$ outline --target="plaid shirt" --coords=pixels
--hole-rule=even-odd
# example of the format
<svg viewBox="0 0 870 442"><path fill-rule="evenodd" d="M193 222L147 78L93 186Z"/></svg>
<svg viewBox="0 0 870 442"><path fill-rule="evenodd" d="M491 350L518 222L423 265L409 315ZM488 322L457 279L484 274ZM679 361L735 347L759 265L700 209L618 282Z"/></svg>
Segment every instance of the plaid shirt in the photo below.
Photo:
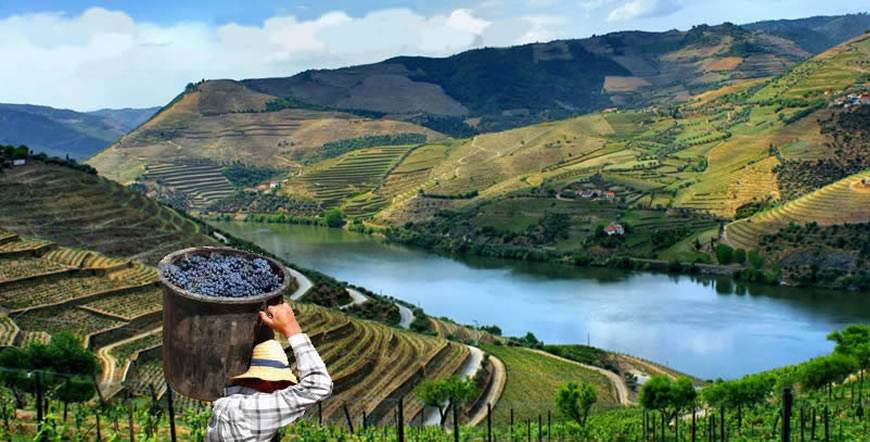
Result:
<svg viewBox="0 0 870 442"><path fill-rule="evenodd" d="M282 390L271 393L263 393L246 387L232 386L225 388L223 397L214 401L212 416L208 424L206 441L210 442L231 441L241 442L268 441L283 427L302 417L307 409L328 397L331 393L333 384L325 365L307 335L298 333L290 338L289 342L294 352L299 383Z"/></svg>

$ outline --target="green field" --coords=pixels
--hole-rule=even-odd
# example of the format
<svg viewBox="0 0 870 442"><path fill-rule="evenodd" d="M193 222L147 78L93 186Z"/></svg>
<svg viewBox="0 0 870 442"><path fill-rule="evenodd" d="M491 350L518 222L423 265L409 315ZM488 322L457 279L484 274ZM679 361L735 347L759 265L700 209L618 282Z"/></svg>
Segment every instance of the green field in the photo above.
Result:
<svg viewBox="0 0 870 442"><path fill-rule="evenodd" d="M557 389L569 381L583 381L592 383L598 394L598 401L595 407L596 413L617 406L615 395L609 382L604 376L575 364L541 355L525 348L491 345L481 347L504 362L507 369L507 380L502 396L493 411L495 421L499 426L509 422L511 409L513 408L516 422L523 422L527 419L537 420L539 414L545 416L549 410L557 421L565 418L555 409L554 400Z"/></svg>

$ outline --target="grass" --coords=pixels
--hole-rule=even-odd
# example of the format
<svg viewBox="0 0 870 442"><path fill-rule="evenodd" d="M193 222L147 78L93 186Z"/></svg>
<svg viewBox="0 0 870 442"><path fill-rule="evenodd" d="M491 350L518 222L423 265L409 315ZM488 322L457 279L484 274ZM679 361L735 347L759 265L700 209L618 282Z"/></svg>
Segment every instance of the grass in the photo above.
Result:
<svg viewBox="0 0 870 442"><path fill-rule="evenodd" d="M518 423L528 419L536 420L539 414L545 415L549 410L555 419L560 420L565 419L555 408L554 398L558 388L570 381L582 381L589 382L597 389L598 401L594 408L595 412L617 407L616 398L607 379L603 375L572 363L544 356L525 348L494 345L484 345L483 349L501 360L505 364L507 371L507 379L502 396L493 411L494 421L499 425L504 425L509 421L511 408Z"/></svg>

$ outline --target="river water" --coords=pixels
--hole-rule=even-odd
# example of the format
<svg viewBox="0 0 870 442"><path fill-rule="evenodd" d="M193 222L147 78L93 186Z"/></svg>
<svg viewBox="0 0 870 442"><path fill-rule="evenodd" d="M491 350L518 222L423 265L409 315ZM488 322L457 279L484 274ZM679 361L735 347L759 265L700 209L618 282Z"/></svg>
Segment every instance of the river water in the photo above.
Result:
<svg viewBox="0 0 870 442"><path fill-rule="evenodd" d="M864 294L824 290L737 284L726 279L594 268L580 269L567 266L471 257L445 257L422 250L388 243L366 235L319 227L270 224L214 223L216 227L253 242L291 262L320 271L342 280L419 305L431 316L445 316L462 323L500 325L505 335L523 335L529 330L546 343L588 343L604 349L636 355L706 379L728 378L794 363L830 352L833 345L825 339L827 333L850 323L870 322L870 302Z"/></svg>

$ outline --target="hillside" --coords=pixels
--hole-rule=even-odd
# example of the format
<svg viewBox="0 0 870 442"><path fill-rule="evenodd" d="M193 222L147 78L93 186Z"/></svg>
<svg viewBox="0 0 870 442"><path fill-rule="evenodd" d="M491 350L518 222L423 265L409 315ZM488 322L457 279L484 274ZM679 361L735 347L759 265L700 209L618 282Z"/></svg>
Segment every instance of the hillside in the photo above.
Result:
<svg viewBox="0 0 870 442"><path fill-rule="evenodd" d="M65 247L89 249L109 256L134 258L144 263L153 264L173 250L213 242L202 234L198 225L179 214L112 181L63 166L30 161L28 165L0 171L0 226L17 234L49 239Z"/></svg>
<svg viewBox="0 0 870 442"><path fill-rule="evenodd" d="M313 155L326 143L365 136L404 133L424 134L430 140L437 140L443 137L438 133L410 123L385 119L375 119L339 112L318 110L302 107L283 107L277 104L277 97L253 91L239 82L228 80L215 80L192 85L151 119L107 149L87 161L108 178L127 184L144 172L147 165L203 159L218 163L240 162L246 165L287 169L298 168L302 161Z"/></svg>
<svg viewBox="0 0 870 442"><path fill-rule="evenodd" d="M811 53L816 54L863 34L866 30L870 29L870 14L866 13L832 16L820 16L789 20L770 20L740 25L747 29L775 35L791 40L803 49Z"/></svg>
<svg viewBox="0 0 870 442"><path fill-rule="evenodd" d="M503 48L487 48L468 51L445 58L399 57L368 65L331 70L312 70L287 78L251 79L242 82L251 89L300 103L340 110L369 112L415 121L443 132L458 135L470 132L498 130L592 111L616 105L631 105L652 100L684 97L731 80L775 75L810 54L786 39L754 32L729 24L717 26L696 26L689 31L647 32L619 32L577 40L565 40Z"/></svg>
<svg viewBox="0 0 870 442"><path fill-rule="evenodd" d="M328 160L308 164L280 190L290 196L312 198L324 207L340 207L347 216L367 221L371 228L386 228L389 238L442 250L534 259L564 259L584 262L629 257L713 264L719 224L786 202L869 167L867 82L870 75L870 36L863 35L793 67L782 76L741 81L696 95L681 104L630 111L608 111L491 133L394 150L391 154L376 148L356 150ZM621 225L625 233L607 236L603 231L609 224Z"/></svg>
<svg viewBox="0 0 870 442"><path fill-rule="evenodd" d="M103 149L146 120L158 110L157 108L141 109L107 109L86 113L41 106L18 104L0 104L0 144L27 145L35 151L61 157L68 155L71 159L84 160Z"/></svg>

